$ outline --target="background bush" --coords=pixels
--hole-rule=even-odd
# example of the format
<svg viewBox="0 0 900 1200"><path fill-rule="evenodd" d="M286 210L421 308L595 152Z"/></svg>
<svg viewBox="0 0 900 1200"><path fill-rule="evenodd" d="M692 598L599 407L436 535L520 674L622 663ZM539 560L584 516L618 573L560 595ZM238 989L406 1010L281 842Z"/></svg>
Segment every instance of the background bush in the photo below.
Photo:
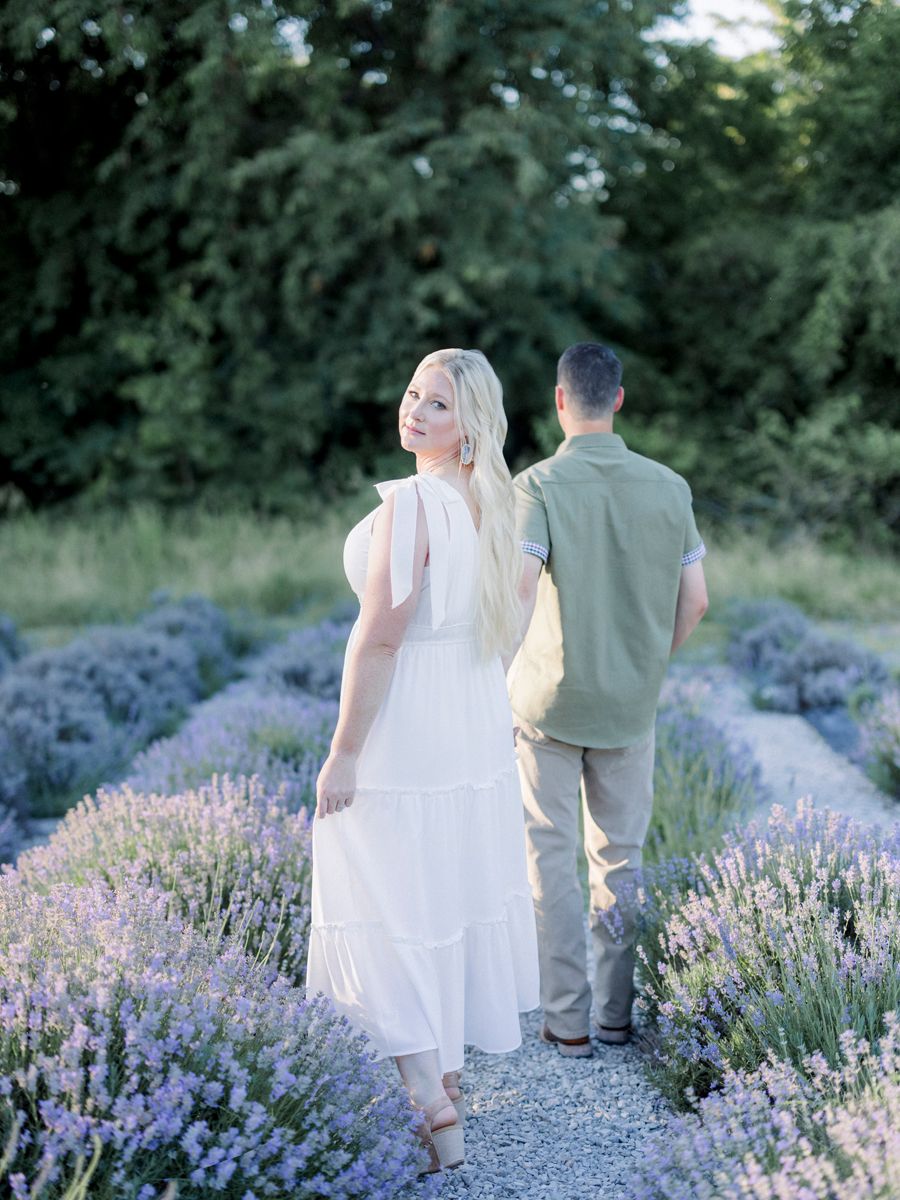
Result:
<svg viewBox="0 0 900 1200"><path fill-rule="evenodd" d="M738 604L731 607L729 618L732 634L729 655L732 665L750 674L757 686L757 700L762 706L786 712L799 712L822 707L845 706L852 700L872 699L881 693L890 678L887 669L880 657L850 640L832 638L820 631L797 609L781 601L767 601L757 604Z"/></svg>
<svg viewBox="0 0 900 1200"><path fill-rule="evenodd" d="M317 626L296 630L245 664L245 678L229 686L224 693L199 706L184 727L174 736L158 741L136 756L126 779L135 789L168 794L201 784L216 776L253 777L268 795L278 794L279 802L293 811L315 803L315 782L328 751L336 723L343 658L351 623L325 620Z"/></svg>
<svg viewBox="0 0 900 1200"><path fill-rule="evenodd" d="M0 1140L11 1140L11 1161L6 1164L9 1194L20 1200L32 1195L59 1200L89 1162L90 1196L99 1200L153 1200L174 1179L180 1198L218 1195L240 1200L367 1196L385 1199L416 1175L421 1153L410 1129L411 1113L401 1087L376 1068L364 1046L320 1001L307 1002L283 980L277 980L234 945L183 927L181 920L165 917L169 900L140 890L113 896L100 886L59 885L46 895L28 892L8 877L0 882L0 1097Z"/></svg>

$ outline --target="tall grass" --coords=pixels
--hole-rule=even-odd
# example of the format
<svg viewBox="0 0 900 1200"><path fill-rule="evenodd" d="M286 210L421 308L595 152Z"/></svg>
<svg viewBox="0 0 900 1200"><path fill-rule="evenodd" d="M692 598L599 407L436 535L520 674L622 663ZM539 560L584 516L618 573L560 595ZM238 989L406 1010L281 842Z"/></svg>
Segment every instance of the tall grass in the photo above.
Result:
<svg viewBox="0 0 900 1200"><path fill-rule="evenodd" d="M376 493L367 486L355 496L305 519L263 516L249 512L163 511L151 506L135 506L124 511L104 510L89 514L25 513L0 519L0 611L9 612L23 628L131 619L158 588L170 588L176 597L197 590L229 610L244 609L267 616L288 612L301 601L313 620L349 592L342 568L342 545L348 529L378 502ZM803 539L775 547L758 535L718 533L704 562L714 616L731 596L747 599L781 596L819 619L900 620L900 560L835 553Z"/></svg>
<svg viewBox="0 0 900 1200"><path fill-rule="evenodd" d="M749 600L779 597L795 604L813 618L827 620L900 621L900 560L887 556L854 555L824 548L811 540L801 538L774 545L760 536L736 532L727 535L720 533L711 543L704 565L713 616L720 615L727 600L734 597Z"/></svg>
<svg viewBox="0 0 900 1200"><path fill-rule="evenodd" d="M320 520L299 523L285 517L264 517L247 512L213 513L188 509L168 514L149 506L136 506L124 511L102 511L79 517L26 513L0 521L0 611L8 612L24 628L128 620L147 605L149 596L159 588L170 588L175 597L197 591L229 610L245 609L264 615L280 614L305 602L311 620L349 593L342 566L342 549L347 530L379 500L373 490L339 506Z"/></svg>

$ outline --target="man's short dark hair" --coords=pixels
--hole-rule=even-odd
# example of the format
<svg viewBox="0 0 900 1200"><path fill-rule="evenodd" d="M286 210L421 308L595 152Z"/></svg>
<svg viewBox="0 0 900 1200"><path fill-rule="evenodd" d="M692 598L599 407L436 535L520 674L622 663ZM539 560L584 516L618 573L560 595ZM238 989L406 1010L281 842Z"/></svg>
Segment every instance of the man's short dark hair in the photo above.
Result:
<svg viewBox="0 0 900 1200"><path fill-rule="evenodd" d="M564 391L569 404L585 419L599 419L609 416L613 411L621 381L623 368L620 359L607 347L598 343L577 343L567 348L558 361L557 383Z"/></svg>

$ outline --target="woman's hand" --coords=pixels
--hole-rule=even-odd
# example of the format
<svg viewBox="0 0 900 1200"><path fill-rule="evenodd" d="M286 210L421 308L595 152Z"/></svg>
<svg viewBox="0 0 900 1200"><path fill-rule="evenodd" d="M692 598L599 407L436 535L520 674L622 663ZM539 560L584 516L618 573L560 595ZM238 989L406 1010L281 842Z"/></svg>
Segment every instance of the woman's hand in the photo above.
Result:
<svg viewBox="0 0 900 1200"><path fill-rule="evenodd" d="M324 764L317 781L317 816L322 819L328 814L340 812L352 804L356 788L356 756L332 752Z"/></svg>

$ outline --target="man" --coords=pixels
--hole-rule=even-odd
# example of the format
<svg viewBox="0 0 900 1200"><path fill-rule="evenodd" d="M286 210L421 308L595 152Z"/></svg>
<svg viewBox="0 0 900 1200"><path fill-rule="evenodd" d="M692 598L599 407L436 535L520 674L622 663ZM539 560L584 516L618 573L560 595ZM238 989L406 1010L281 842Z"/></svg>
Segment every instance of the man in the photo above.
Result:
<svg viewBox="0 0 900 1200"><path fill-rule="evenodd" d="M521 592L527 633L509 673L510 694L518 735L519 764L525 805L530 877L536 905L544 1024L540 1036L569 1056L591 1056L589 1020L591 993L586 974L582 895L576 873L579 790L581 786L595 963L594 998L596 1037L606 1044L623 1044L629 1039L634 988L633 917L625 900L605 919L598 913L609 909L642 860L641 851L652 814L655 712L669 657L688 637L708 607L701 557L706 553L694 521L688 484L670 469L632 452L613 431L613 415L622 407L621 362L606 346L582 342L567 349L559 360L556 394L557 413L565 438L554 456L522 472L516 479L519 536L526 554Z"/></svg>

